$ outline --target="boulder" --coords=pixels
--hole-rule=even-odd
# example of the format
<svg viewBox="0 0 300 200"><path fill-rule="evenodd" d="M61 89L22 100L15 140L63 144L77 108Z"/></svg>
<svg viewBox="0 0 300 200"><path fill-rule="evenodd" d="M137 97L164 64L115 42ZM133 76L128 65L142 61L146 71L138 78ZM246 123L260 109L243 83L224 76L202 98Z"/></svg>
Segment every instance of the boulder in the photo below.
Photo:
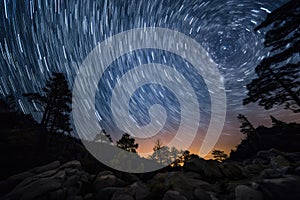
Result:
<svg viewBox="0 0 300 200"><path fill-rule="evenodd" d="M282 171L284 175L292 174L296 174L296 168L294 167L284 167L280 169L282 170L280 171Z"/></svg>
<svg viewBox="0 0 300 200"><path fill-rule="evenodd" d="M41 173L27 178L17 185L14 189L16 189L24 187L29 184L39 180L48 179L56 179L61 181L62 182L63 182L66 176L66 175L65 171L59 171L56 169L52 169L54 170L46 171Z"/></svg>
<svg viewBox="0 0 300 200"><path fill-rule="evenodd" d="M219 166L221 171L224 175L226 177L230 179L235 180L243 179L245 177L242 170L237 164L230 162L228 162L223 163L223 164Z"/></svg>
<svg viewBox="0 0 300 200"><path fill-rule="evenodd" d="M42 173L43 172L52 170L58 168L60 165L60 161L54 161L50 163L45 165L34 168L31 170L30 171L36 174L38 173Z"/></svg>
<svg viewBox="0 0 300 200"><path fill-rule="evenodd" d="M263 158L257 157L252 160L252 164L257 165L269 165L270 161L270 158Z"/></svg>
<svg viewBox="0 0 300 200"><path fill-rule="evenodd" d="M257 152L256 157L266 159L271 159L271 157L274 157L282 154L281 152L276 149L272 148L268 150L265 150Z"/></svg>
<svg viewBox="0 0 300 200"><path fill-rule="evenodd" d="M217 195L215 193L209 192L211 200L219 200L217 197Z"/></svg>
<svg viewBox="0 0 300 200"><path fill-rule="evenodd" d="M202 189L206 191L213 191L212 186L208 183L202 180L195 179L185 175L187 173L179 172L169 172L167 173L160 173L155 176L152 180L152 184L151 191L154 192L159 192L163 191L172 190L179 192L180 194L184 196L188 199L192 199L193 197L193 193L196 188L198 188Z"/></svg>
<svg viewBox="0 0 300 200"><path fill-rule="evenodd" d="M27 179L24 180L26 184L23 183L23 182L16 186L17 187L6 196L7 199L22 199L24 200L29 199L33 199L46 194L52 191L57 190L62 186L63 179L65 175L63 171L60 171L55 175L51 177L43 178L29 182L25 180Z"/></svg>
<svg viewBox="0 0 300 200"><path fill-rule="evenodd" d="M90 187L90 182L89 175L87 172L79 170L77 170L75 174L71 175L66 172L67 176L66 179L65 179L62 187L66 189L68 196L74 196L78 195L82 193L86 187Z"/></svg>
<svg viewBox="0 0 300 200"><path fill-rule="evenodd" d="M179 192L170 190L168 191L164 194L164 196L162 200L187 200L187 198L181 195Z"/></svg>
<svg viewBox="0 0 300 200"><path fill-rule="evenodd" d="M242 180L230 181L220 181L217 186L219 187L216 190L222 193L229 193L232 197L233 199L235 195L235 190L237 186L242 185L248 185L249 183L249 179L240 179ZM252 188L254 188L253 186Z"/></svg>
<svg viewBox="0 0 300 200"><path fill-rule="evenodd" d="M141 180L134 174L130 173L121 173L117 175L119 176L118 177L128 184L129 185L139 181Z"/></svg>
<svg viewBox="0 0 300 200"><path fill-rule="evenodd" d="M118 178L114 175L97 175L97 176L94 182L93 183L94 190L96 190L96 191L106 187L122 187L126 185L125 182Z"/></svg>
<svg viewBox="0 0 300 200"><path fill-rule="evenodd" d="M266 166L265 166L258 164L253 164L243 167L243 174L245 174L245 176L250 177L259 176L261 172L265 169L266 169Z"/></svg>
<svg viewBox="0 0 300 200"><path fill-rule="evenodd" d="M70 161L62 165L57 169L60 170L67 168L72 168L81 169L81 165L80 161L75 160L71 160L73 161Z"/></svg>
<svg viewBox="0 0 300 200"><path fill-rule="evenodd" d="M134 197L135 197L135 200L140 200L144 199L148 196L150 195L150 191L148 187L144 184L138 181L139 182L136 182L130 185L128 190L126 191L130 194Z"/></svg>
<svg viewBox="0 0 300 200"><path fill-rule="evenodd" d="M18 174L13 175L8 178L7 179L8 182L18 183L23 180L29 177L36 175L36 173L35 173L30 170L30 171L23 172Z"/></svg>
<svg viewBox="0 0 300 200"><path fill-rule="evenodd" d="M196 199L203 200L211 200L211 195L207 193L207 192L200 188L196 188L194 191L194 195Z"/></svg>
<svg viewBox="0 0 300 200"><path fill-rule="evenodd" d="M300 189L300 178L299 176L291 175L285 175L284 177L275 179L264 179L256 182L259 184L259 188L262 192L265 198L265 199L276 200L288 199L291 200L299 200L300 198L299 187Z"/></svg>
<svg viewBox="0 0 300 200"><path fill-rule="evenodd" d="M218 167L219 163L217 161L213 160L205 160L202 158L195 158L185 162L184 168L188 171L190 171L198 173L206 180L210 180L214 181L214 180L219 178L223 178L224 176L220 170L219 165Z"/></svg>
<svg viewBox="0 0 300 200"><path fill-rule="evenodd" d="M63 170L65 171L67 176L72 176L77 174L80 170L76 168L67 168Z"/></svg>
<svg viewBox="0 0 300 200"><path fill-rule="evenodd" d="M36 167L27 171L16 174L9 177L4 181L1 181L0 184L0 193L6 193L13 189L14 187L22 181L30 177L37 175L37 174L52 170L60 166L60 162L59 161L55 161L48 164L42 166Z"/></svg>
<svg viewBox="0 0 300 200"><path fill-rule="evenodd" d="M273 168L279 168L290 167L291 163L290 165L290 162L281 155L277 155L279 156L273 157L271 159L271 164Z"/></svg>
<svg viewBox="0 0 300 200"><path fill-rule="evenodd" d="M51 200L54 199L82 199L81 195L84 195L85 191L83 189L89 187L91 183L90 176L87 172L81 170L81 163L78 161L71 161L60 166L58 162L53 162L47 165L29 170L31 172L41 172L28 177L27 176L27 172L12 176L11 180L15 179L21 179L18 177L27 177L13 188L3 199L47 199Z"/></svg>
<svg viewBox="0 0 300 200"><path fill-rule="evenodd" d="M244 185L240 185L235 188L235 196L236 200L262 200L264 199L262 194L261 192L251 188L251 187Z"/></svg>
<svg viewBox="0 0 300 200"><path fill-rule="evenodd" d="M113 172L109 171L102 171L100 172L96 175L100 177L101 176L110 175L114 175Z"/></svg>
<svg viewBox="0 0 300 200"><path fill-rule="evenodd" d="M200 179L203 177L198 173L194 173L196 172L187 171L189 172L185 172L184 174L187 178L196 179Z"/></svg>
<svg viewBox="0 0 300 200"><path fill-rule="evenodd" d="M275 157L279 155L283 155L282 154L281 152L277 150L272 148L273 149L265 150L264 150L257 152L256 157L252 160L252 164L259 165L269 165L272 157Z"/></svg>
<svg viewBox="0 0 300 200"><path fill-rule="evenodd" d="M285 158L292 162L296 163L300 161L300 152L293 152L291 153L285 153Z"/></svg>
<svg viewBox="0 0 300 200"><path fill-rule="evenodd" d="M265 169L261 172L260 177L263 178L270 179L275 178L279 178L283 176L283 171L279 169Z"/></svg>

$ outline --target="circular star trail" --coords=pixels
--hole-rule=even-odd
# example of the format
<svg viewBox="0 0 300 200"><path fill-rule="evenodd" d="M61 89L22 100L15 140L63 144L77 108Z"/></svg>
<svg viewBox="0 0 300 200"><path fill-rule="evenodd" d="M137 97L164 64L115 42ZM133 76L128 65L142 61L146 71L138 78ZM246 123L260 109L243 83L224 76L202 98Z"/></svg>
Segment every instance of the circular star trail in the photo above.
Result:
<svg viewBox="0 0 300 200"><path fill-rule="evenodd" d="M232 146L239 138L235 132L239 126L235 119L238 113L255 113L258 107L242 107L242 100L246 95L246 86L255 76L254 69L267 52L263 46L264 32L254 32L253 29L265 19L268 13L287 1L229 0L215 0L211 1L193 0L188 1L182 0L177 1L169 0L139 1L135 0L113 1L107 0L103 1L81 0L67 1L55 0L51 1L33 0L18 1L4 0L0 5L0 96L14 94L17 98L20 109L26 113L32 113L38 121L41 117L40 113L34 112L34 107L39 108L22 97L22 93L35 92L40 92L47 78L54 72L63 72L66 76L71 87L82 62L97 44L114 35L133 28L154 27L166 28L178 31L194 39L204 47L217 65L225 84L227 99L227 116L223 134L231 136L236 139L223 139L223 146ZM121 77L129 70L140 65L153 63L168 64L184 75L194 88L199 101L201 116L199 133L191 149L195 150L200 146L209 122L211 103L209 99L209 92L202 77L198 76L191 64L172 53L156 49L146 49L131 52L119 57L109 68L99 82L99 87L96 96L97 117L102 126L117 140L123 131L116 128L109 105L113 88ZM130 115L141 125L149 124L149 106L160 103L166 110L169 119L161 133L172 133L177 129L180 118L180 106L173 93L163 86L153 84L149 84L137 89L130 102Z"/></svg>

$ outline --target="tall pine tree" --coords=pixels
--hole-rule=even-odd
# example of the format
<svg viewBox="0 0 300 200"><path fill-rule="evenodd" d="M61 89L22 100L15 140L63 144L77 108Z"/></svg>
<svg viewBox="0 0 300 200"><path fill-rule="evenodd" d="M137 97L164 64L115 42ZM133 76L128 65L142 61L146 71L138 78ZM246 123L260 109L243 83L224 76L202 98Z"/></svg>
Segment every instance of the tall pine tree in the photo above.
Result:
<svg viewBox="0 0 300 200"><path fill-rule="evenodd" d="M300 52L300 0L292 0L292 1L273 11L262 24L261 24L255 29L258 30L267 27L271 28L267 33L265 42L265 46L271 49L270 56L263 59L259 65L255 69L258 78L254 79L251 83L247 85L248 93L248 97L244 99L244 104L248 104L251 102L258 102L258 104L265 107L265 109L270 109L276 105L285 105L285 109L290 109L294 112L300 112L300 63L298 55Z"/></svg>
<svg viewBox="0 0 300 200"><path fill-rule="evenodd" d="M43 93L27 93L23 95L31 102L33 101L40 106L43 113L42 118L40 124L50 132L65 133L69 134L72 130L70 122L70 114L71 110L72 94L64 75L61 73L56 73L54 72L50 78L46 82L46 86L42 88Z"/></svg>
<svg viewBox="0 0 300 200"><path fill-rule="evenodd" d="M241 114L240 113L237 117L241 124L240 129L240 130L242 133L247 135L248 136L254 132L255 132L255 128L253 126L247 118L247 117Z"/></svg>
<svg viewBox="0 0 300 200"><path fill-rule="evenodd" d="M135 139L131 137L128 133L125 133L123 134L121 139L117 141L117 147L118 147L126 151L134 153L137 153L136 150L138 148L138 144L136 142L135 144Z"/></svg>

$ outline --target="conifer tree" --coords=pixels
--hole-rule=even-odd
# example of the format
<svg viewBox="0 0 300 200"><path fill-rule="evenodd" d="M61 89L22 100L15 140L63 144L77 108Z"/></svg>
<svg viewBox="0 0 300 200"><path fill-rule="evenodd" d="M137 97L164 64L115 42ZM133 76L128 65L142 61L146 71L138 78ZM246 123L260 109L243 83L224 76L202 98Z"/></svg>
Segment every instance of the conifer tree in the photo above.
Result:
<svg viewBox="0 0 300 200"><path fill-rule="evenodd" d="M139 144L135 143L135 139L131 137L128 133L124 133L120 140L117 141L117 147L118 147L126 151L134 153L138 153L136 151L138 147L138 145Z"/></svg>
<svg viewBox="0 0 300 200"><path fill-rule="evenodd" d="M46 86L42 88L42 93L27 93L23 95L28 98L29 102L33 101L40 106L43 114L40 124L50 132L65 133L69 134L72 130L70 122L70 118L72 95L71 91L69 88L68 83L65 77L62 73L56 73L54 72L50 78L46 82Z"/></svg>
<svg viewBox="0 0 300 200"><path fill-rule="evenodd" d="M248 97L244 99L244 104L248 104L252 102L258 102L258 104L265 107L265 109L270 109L276 105L285 105L285 109L289 109L295 112L300 112L300 61L296 58L300 52L300 0L292 0L281 7L273 11L262 24L261 24L254 30L258 30L267 27L271 29L266 33L265 46L271 49L269 56L264 58L256 68L255 71L258 77L247 85L248 93Z"/></svg>

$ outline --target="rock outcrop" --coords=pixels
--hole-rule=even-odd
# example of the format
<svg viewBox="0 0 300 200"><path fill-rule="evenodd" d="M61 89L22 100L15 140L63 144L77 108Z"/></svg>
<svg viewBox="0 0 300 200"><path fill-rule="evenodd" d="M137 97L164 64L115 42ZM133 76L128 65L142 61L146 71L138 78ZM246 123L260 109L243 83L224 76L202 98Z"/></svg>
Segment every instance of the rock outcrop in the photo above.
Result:
<svg viewBox="0 0 300 200"><path fill-rule="evenodd" d="M110 171L101 171L96 175L87 173L83 168L80 162L75 160L62 164L57 161L12 176L0 182L1 195L0 199L10 200L21 199L34 199L61 200L65 199L86 200L150 200L154 199L173 200L219 200L223 199L250 200L287 199L296 200L300 199L300 194L298 190L300 187L300 153L285 153L273 149L266 151L260 151L253 157L243 162L231 161L226 161L223 163L196 158L189 160L181 171L165 172L158 173L151 178L143 181L134 175L127 174L126 176Z"/></svg>

